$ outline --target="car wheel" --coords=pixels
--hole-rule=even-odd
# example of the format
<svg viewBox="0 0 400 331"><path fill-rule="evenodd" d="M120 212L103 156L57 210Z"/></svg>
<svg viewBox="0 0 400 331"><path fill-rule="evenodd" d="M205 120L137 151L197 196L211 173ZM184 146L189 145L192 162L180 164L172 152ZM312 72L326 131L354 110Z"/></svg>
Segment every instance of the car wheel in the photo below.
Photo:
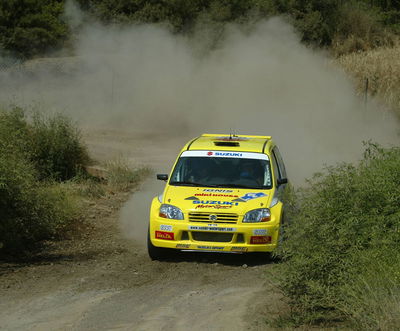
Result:
<svg viewBox="0 0 400 331"><path fill-rule="evenodd" d="M253 253L248 253L253 255L257 262L266 263L271 263L269 262L273 261L273 253L271 252L257 252Z"/></svg>

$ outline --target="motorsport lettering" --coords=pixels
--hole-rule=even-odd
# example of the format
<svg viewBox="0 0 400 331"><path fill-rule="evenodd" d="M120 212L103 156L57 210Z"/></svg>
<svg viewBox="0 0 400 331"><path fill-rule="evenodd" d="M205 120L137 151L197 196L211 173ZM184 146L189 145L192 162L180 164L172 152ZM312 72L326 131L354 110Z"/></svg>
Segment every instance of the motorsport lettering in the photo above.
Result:
<svg viewBox="0 0 400 331"><path fill-rule="evenodd" d="M214 231L223 232L235 232L236 230L236 228L225 227L221 227L213 226L215 227L205 226L188 226L188 230L203 231L211 231L216 232Z"/></svg>
<svg viewBox="0 0 400 331"><path fill-rule="evenodd" d="M243 155L242 153L228 152L213 152L211 151L206 153L208 154L206 155L211 156L228 157L242 157Z"/></svg>
<svg viewBox="0 0 400 331"><path fill-rule="evenodd" d="M225 156L236 157L240 157L244 154L240 153L226 152L215 152L215 156Z"/></svg>
<svg viewBox="0 0 400 331"><path fill-rule="evenodd" d="M193 204L211 205L219 205L236 206L240 204L238 202L222 201L218 201L200 200L195 200L194 199Z"/></svg>

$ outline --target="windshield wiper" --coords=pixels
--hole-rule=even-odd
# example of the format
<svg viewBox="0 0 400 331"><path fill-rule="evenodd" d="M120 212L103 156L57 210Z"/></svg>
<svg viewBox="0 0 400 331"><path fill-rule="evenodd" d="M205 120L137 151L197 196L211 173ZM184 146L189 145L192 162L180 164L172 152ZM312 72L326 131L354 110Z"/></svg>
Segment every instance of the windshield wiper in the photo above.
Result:
<svg viewBox="0 0 400 331"><path fill-rule="evenodd" d="M216 187L216 185L205 184L203 183L199 183L188 181L175 181L168 183L171 185L175 185L190 186L194 186L211 187Z"/></svg>

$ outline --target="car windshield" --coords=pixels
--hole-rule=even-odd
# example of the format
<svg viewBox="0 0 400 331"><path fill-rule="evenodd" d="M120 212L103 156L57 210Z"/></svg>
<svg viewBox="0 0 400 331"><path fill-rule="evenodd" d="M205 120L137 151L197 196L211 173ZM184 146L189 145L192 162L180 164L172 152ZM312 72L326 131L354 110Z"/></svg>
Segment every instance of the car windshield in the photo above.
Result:
<svg viewBox="0 0 400 331"><path fill-rule="evenodd" d="M191 186L216 187L268 189L272 187L270 164L268 160L262 159L223 157L190 157L182 156L178 160L169 183L170 185Z"/></svg>

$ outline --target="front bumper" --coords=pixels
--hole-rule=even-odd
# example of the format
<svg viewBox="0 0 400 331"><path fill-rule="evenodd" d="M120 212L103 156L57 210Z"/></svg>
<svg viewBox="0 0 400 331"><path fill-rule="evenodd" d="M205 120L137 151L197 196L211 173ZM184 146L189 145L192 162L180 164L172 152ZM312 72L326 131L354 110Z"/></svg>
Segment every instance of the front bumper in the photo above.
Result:
<svg viewBox="0 0 400 331"><path fill-rule="evenodd" d="M151 241L154 246L181 250L221 252L230 253L261 252L271 252L276 249L278 242L281 213L281 206L274 211L271 221L267 223L221 223L189 222L185 220L174 220L162 218L157 215L151 215L149 231Z"/></svg>

